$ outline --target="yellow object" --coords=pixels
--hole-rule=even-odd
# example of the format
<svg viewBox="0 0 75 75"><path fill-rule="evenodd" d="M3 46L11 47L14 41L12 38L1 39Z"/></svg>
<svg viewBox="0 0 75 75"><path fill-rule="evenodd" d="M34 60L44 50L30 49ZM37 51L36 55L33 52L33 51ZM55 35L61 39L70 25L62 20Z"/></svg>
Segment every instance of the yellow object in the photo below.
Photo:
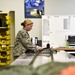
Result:
<svg viewBox="0 0 75 75"><path fill-rule="evenodd" d="M6 20L10 20L10 16L8 14L6 17Z"/></svg>
<svg viewBox="0 0 75 75"><path fill-rule="evenodd" d="M13 24L14 22L14 20L10 20L10 24Z"/></svg>
<svg viewBox="0 0 75 75"><path fill-rule="evenodd" d="M1 39L6 39L6 36L5 35L2 35L0 34L0 41ZM0 32L1 33L1 32Z"/></svg>
<svg viewBox="0 0 75 75"><path fill-rule="evenodd" d="M0 35L0 40L2 37L0 33Z"/></svg>
<svg viewBox="0 0 75 75"><path fill-rule="evenodd" d="M10 51L7 51L7 55L11 54L10 53Z"/></svg>
<svg viewBox="0 0 75 75"><path fill-rule="evenodd" d="M11 19L9 15L10 14L7 14L6 19L6 24L9 25L14 23L14 20Z"/></svg>
<svg viewBox="0 0 75 75"><path fill-rule="evenodd" d="M6 34L9 35L10 34L10 30L6 31Z"/></svg>
<svg viewBox="0 0 75 75"><path fill-rule="evenodd" d="M10 25L9 25L6 27L10 29Z"/></svg>
<svg viewBox="0 0 75 75"><path fill-rule="evenodd" d="M11 60L7 61L7 65L8 65L12 62L9 61Z"/></svg>
<svg viewBox="0 0 75 75"><path fill-rule="evenodd" d="M5 48L8 50L11 48L8 46Z"/></svg>
<svg viewBox="0 0 75 75"><path fill-rule="evenodd" d="M6 43L7 45L10 44L10 41L7 41Z"/></svg>
<svg viewBox="0 0 75 75"><path fill-rule="evenodd" d="M69 48L69 46L66 46L66 48Z"/></svg>
<svg viewBox="0 0 75 75"><path fill-rule="evenodd" d="M1 66L3 66L8 65L12 62L9 60L7 60L3 62L1 60L0 65Z"/></svg>
<svg viewBox="0 0 75 75"><path fill-rule="evenodd" d="M2 51L1 45L0 47L0 51Z"/></svg>
<svg viewBox="0 0 75 75"><path fill-rule="evenodd" d="M5 56L0 56L0 58L7 58L6 54Z"/></svg>
<svg viewBox="0 0 75 75"><path fill-rule="evenodd" d="M6 45L2 45L2 48L6 48Z"/></svg>
<svg viewBox="0 0 75 75"><path fill-rule="evenodd" d="M9 25L10 24L10 20L6 21L6 24Z"/></svg>
<svg viewBox="0 0 75 75"><path fill-rule="evenodd" d="M30 39L32 42L32 37L30 35Z"/></svg>
<svg viewBox="0 0 75 75"><path fill-rule="evenodd" d="M0 63L1 66L4 66L8 63Z"/></svg>
<svg viewBox="0 0 75 75"><path fill-rule="evenodd" d="M10 38L10 36L6 36L6 39L9 40Z"/></svg>
<svg viewBox="0 0 75 75"><path fill-rule="evenodd" d="M9 56L7 56L7 60L11 59L11 57Z"/></svg>
<svg viewBox="0 0 75 75"><path fill-rule="evenodd" d="M6 45L6 41L4 40L3 39L0 43L2 44L0 45Z"/></svg>
<svg viewBox="0 0 75 75"><path fill-rule="evenodd" d="M69 48L69 45L67 41L66 42L66 48Z"/></svg>
<svg viewBox="0 0 75 75"><path fill-rule="evenodd" d="M8 13L6 17L5 15L6 19L6 24L9 25L10 23L10 17Z"/></svg>

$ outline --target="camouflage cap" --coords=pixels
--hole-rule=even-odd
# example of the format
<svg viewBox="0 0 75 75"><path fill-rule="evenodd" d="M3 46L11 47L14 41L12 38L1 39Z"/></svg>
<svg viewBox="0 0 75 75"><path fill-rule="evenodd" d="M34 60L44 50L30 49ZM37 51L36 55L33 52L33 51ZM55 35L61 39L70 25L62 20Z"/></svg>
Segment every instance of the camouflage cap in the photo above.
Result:
<svg viewBox="0 0 75 75"><path fill-rule="evenodd" d="M34 23L30 20L28 19L27 19L25 20L24 21L25 26L26 25Z"/></svg>

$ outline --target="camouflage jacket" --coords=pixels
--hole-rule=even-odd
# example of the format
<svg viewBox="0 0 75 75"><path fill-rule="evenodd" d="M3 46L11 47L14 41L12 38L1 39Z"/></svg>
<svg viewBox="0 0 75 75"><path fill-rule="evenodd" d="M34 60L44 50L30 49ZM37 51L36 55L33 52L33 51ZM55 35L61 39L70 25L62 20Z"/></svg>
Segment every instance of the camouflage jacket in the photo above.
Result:
<svg viewBox="0 0 75 75"><path fill-rule="evenodd" d="M29 49L32 50L36 51L36 46L32 44L30 37L28 33L25 29L21 29L17 34L14 45L13 52L14 57L15 56L19 56L25 52L25 51Z"/></svg>

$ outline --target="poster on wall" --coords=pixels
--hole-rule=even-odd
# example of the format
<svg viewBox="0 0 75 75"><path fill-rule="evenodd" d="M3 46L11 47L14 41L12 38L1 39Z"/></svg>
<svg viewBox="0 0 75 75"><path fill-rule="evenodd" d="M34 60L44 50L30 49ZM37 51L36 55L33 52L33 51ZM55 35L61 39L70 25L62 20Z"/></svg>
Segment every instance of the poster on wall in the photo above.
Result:
<svg viewBox="0 0 75 75"><path fill-rule="evenodd" d="M44 0L24 0L24 12L25 18L41 18L42 16L43 14L44 16Z"/></svg>

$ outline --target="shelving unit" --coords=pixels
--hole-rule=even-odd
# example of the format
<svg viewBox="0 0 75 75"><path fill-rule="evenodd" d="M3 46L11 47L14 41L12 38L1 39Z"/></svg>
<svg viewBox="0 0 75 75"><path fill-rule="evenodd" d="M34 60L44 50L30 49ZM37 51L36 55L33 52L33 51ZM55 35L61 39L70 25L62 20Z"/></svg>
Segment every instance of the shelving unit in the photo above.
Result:
<svg viewBox="0 0 75 75"><path fill-rule="evenodd" d="M2 12L4 13L0 12L0 66L4 66L9 65L12 61L13 60L12 55L13 51L12 53L13 48L12 50L11 45L15 44L14 43L15 33L15 29L14 25L15 27L14 18L14 11L9 11L11 12L7 13ZM13 33L13 37L12 35ZM12 30L12 28L13 28L13 29Z"/></svg>

